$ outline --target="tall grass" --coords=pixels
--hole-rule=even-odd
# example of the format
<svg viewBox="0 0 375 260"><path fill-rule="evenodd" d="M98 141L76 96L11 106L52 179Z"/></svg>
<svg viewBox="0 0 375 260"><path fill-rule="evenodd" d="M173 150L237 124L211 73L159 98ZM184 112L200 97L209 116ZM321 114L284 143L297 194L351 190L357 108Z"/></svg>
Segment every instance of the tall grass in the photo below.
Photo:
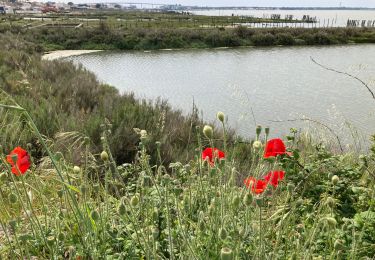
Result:
<svg viewBox="0 0 375 260"><path fill-rule="evenodd" d="M4 258L30 258L35 257L51 259L102 258L127 259L131 258L166 259L309 259L313 258L346 259L357 259L374 256L375 251L374 244L374 182L373 169L374 155L333 154L322 146L299 138L295 132L288 136L287 146L292 155L263 160L263 147L255 146L247 158L253 165L245 172L239 172L239 162L234 152L238 147L225 142L226 160L216 160L211 164L202 161L201 153L204 144L213 146L210 135L199 135L194 160L173 162L166 168L160 162L150 163L149 148L152 144L152 135L143 130L139 132L138 160L131 164L116 166L108 139L112 133L103 127L101 134L102 154L80 154L85 163L82 167L75 166L47 147L48 140L40 134L28 112L15 103L0 106L13 116L23 118L28 127L27 131L36 138L41 145L46 156L41 163L34 162L30 170L21 176L13 176L5 159L6 153L1 152L1 195L0 214L2 248L0 254ZM264 193L256 194L242 184L245 177L252 176L259 178L269 170L286 170L286 178L275 188L269 185ZM258 128L259 142L265 143L264 137ZM157 143L157 153L162 145Z"/></svg>

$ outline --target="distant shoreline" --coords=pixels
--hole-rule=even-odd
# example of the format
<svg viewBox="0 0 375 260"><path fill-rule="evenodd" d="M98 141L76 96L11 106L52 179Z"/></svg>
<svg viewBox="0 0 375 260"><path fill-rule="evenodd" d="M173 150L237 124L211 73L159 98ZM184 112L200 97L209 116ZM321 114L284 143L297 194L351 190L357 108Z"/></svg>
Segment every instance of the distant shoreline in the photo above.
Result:
<svg viewBox="0 0 375 260"><path fill-rule="evenodd" d="M55 51L52 51L44 54L42 57L43 60L54 60L68 57L72 56L76 56L84 54L92 53L96 52L100 52L102 50L59 50Z"/></svg>

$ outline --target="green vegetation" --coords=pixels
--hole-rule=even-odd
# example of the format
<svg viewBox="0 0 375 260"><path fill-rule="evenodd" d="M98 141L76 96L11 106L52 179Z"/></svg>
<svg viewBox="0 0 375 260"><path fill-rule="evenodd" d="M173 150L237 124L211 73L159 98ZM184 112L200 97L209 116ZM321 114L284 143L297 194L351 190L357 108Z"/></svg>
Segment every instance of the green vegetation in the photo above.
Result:
<svg viewBox="0 0 375 260"><path fill-rule="evenodd" d="M199 119L196 107L188 117L173 109L164 101L138 101L131 95L121 95L112 87L98 83L94 75L68 62L41 60L41 54L48 40L59 34L43 35L39 34L19 34L3 33L0 41L0 128L0 259L7 259L166 259L365 259L375 256L375 146L366 154L336 151L307 133L300 133L295 130L285 137L289 154L283 152L277 157L264 158L269 131L256 128L257 142L244 143L229 130L223 113L218 114L218 128L212 129ZM251 30L241 27L224 33L235 33L239 37L258 37L259 44L265 42L270 46L275 37L286 44L290 39L285 32L276 37L269 29L266 34L247 35ZM216 147L225 152L224 159L214 158L211 163L202 160L202 150L208 147ZM253 184L268 172L285 172L285 177L275 181L272 177L263 188ZM70 33L81 33L89 30L61 30L64 36L49 43L59 46ZM11 151L21 145L31 156ZM358 30L348 30L354 38ZM97 34L101 41L107 39L103 34ZM320 35L315 38L325 43L324 37ZM115 33L109 29L108 39ZM89 29L101 32L104 28ZM210 32L223 33L216 29Z"/></svg>
<svg viewBox="0 0 375 260"><path fill-rule="evenodd" d="M9 31L21 35L31 42L41 45L45 51L64 49L99 49L122 50L148 50L168 48L203 48L249 46L300 45L320 45L362 43L375 43L375 28L249 28L239 25L249 23L259 24L266 21L253 18L235 17L215 17L169 14L151 13L111 13L99 12L99 13L70 16L66 15L43 17L50 20L26 20L21 17L11 17L0 22L0 34ZM74 28L80 23L80 27Z"/></svg>
<svg viewBox="0 0 375 260"><path fill-rule="evenodd" d="M44 157L40 163L35 162L23 176L15 165L18 159L25 166L25 155L0 153L1 182L0 187L0 226L1 258L14 258L73 259L82 258L131 259L136 258L159 259L315 259L364 259L375 254L374 242L375 234L374 203L375 199L374 178L375 155L335 154L326 149L322 144L314 143L308 135L300 135L294 130L288 138L288 150L291 154L263 159L264 135L257 129L259 140L247 157L251 164L244 173L238 171L240 164L233 152L238 146L226 143L225 133L222 146L226 150L225 159L215 160L210 164L202 161L201 152L205 146L213 146L210 127L203 128L204 135L199 135L195 155L192 160L172 163L166 168L158 160L154 165L150 161L149 147L153 145L152 138L144 129L139 131L138 159L134 163L120 166L113 161L111 149L107 138L112 135L111 126L107 123L101 134L103 152L99 155L84 152L78 155L82 160L80 167L63 158L60 153L52 153L47 146L52 143L40 134L28 112L14 102L0 107L15 118L21 118L27 129L41 144ZM245 177L261 178L267 172L285 170L285 178L278 182L271 181L264 190L249 183L249 189L242 184ZM226 126L224 122L222 132L226 132ZM164 143L157 143L157 147L163 147ZM72 148L69 153L76 154Z"/></svg>
<svg viewBox="0 0 375 260"><path fill-rule="evenodd" d="M192 109L192 114L185 116L179 111L172 110L166 101L158 100L152 101L136 100L133 95L120 95L116 89L107 85L100 84L93 74L68 62L56 61L42 61L38 52L40 49L37 45L23 41L17 36L10 34L5 34L0 39L0 45L4 47L0 51L0 83L1 89L6 91L29 111L41 133L46 137L53 138L56 149L62 151L68 148L74 148L78 155L82 150L85 137L90 137L91 153L97 152L102 148L100 139L102 130L101 125L110 122L112 133L108 140L114 152L116 161L120 163L132 162L137 152L138 138L133 128L148 129L155 139L163 142L162 154L166 164L174 160L187 159L193 157L193 147L196 140L191 134L196 125L201 124L196 108ZM24 130L26 126L22 121L13 124L13 118L1 113L0 130L0 142L4 148L8 149L17 144L24 145L31 142L35 154L40 154L40 144ZM0 100L5 102L5 98L2 94ZM151 150L155 152L155 145Z"/></svg>

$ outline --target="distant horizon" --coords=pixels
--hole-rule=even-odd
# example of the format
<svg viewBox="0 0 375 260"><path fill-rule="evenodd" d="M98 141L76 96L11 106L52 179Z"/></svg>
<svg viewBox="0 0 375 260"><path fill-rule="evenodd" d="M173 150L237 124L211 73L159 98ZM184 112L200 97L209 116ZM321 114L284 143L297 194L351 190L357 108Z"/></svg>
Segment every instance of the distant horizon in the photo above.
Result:
<svg viewBox="0 0 375 260"><path fill-rule="evenodd" d="M154 4L180 4L186 6L215 7L273 7L278 8L282 7L299 8L333 8L338 7L357 8L375 8L375 0L371 3L367 0L332 0L286 0L282 1L278 0L204 0L140 0L84 0L57 0L56 2L66 2L81 3L107 3L105 2L114 3L119 2L117 3L131 2L135 4L145 3Z"/></svg>

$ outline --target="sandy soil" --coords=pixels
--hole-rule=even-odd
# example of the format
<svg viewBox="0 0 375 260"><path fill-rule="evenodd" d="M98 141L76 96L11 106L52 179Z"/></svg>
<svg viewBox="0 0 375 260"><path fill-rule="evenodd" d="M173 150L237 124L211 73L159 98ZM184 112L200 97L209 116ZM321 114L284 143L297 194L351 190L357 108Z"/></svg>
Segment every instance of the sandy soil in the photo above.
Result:
<svg viewBox="0 0 375 260"><path fill-rule="evenodd" d="M47 60L53 60L67 57L80 55L89 53L98 52L101 50L60 50L58 51L53 51L49 53L44 54L42 57L42 59Z"/></svg>

